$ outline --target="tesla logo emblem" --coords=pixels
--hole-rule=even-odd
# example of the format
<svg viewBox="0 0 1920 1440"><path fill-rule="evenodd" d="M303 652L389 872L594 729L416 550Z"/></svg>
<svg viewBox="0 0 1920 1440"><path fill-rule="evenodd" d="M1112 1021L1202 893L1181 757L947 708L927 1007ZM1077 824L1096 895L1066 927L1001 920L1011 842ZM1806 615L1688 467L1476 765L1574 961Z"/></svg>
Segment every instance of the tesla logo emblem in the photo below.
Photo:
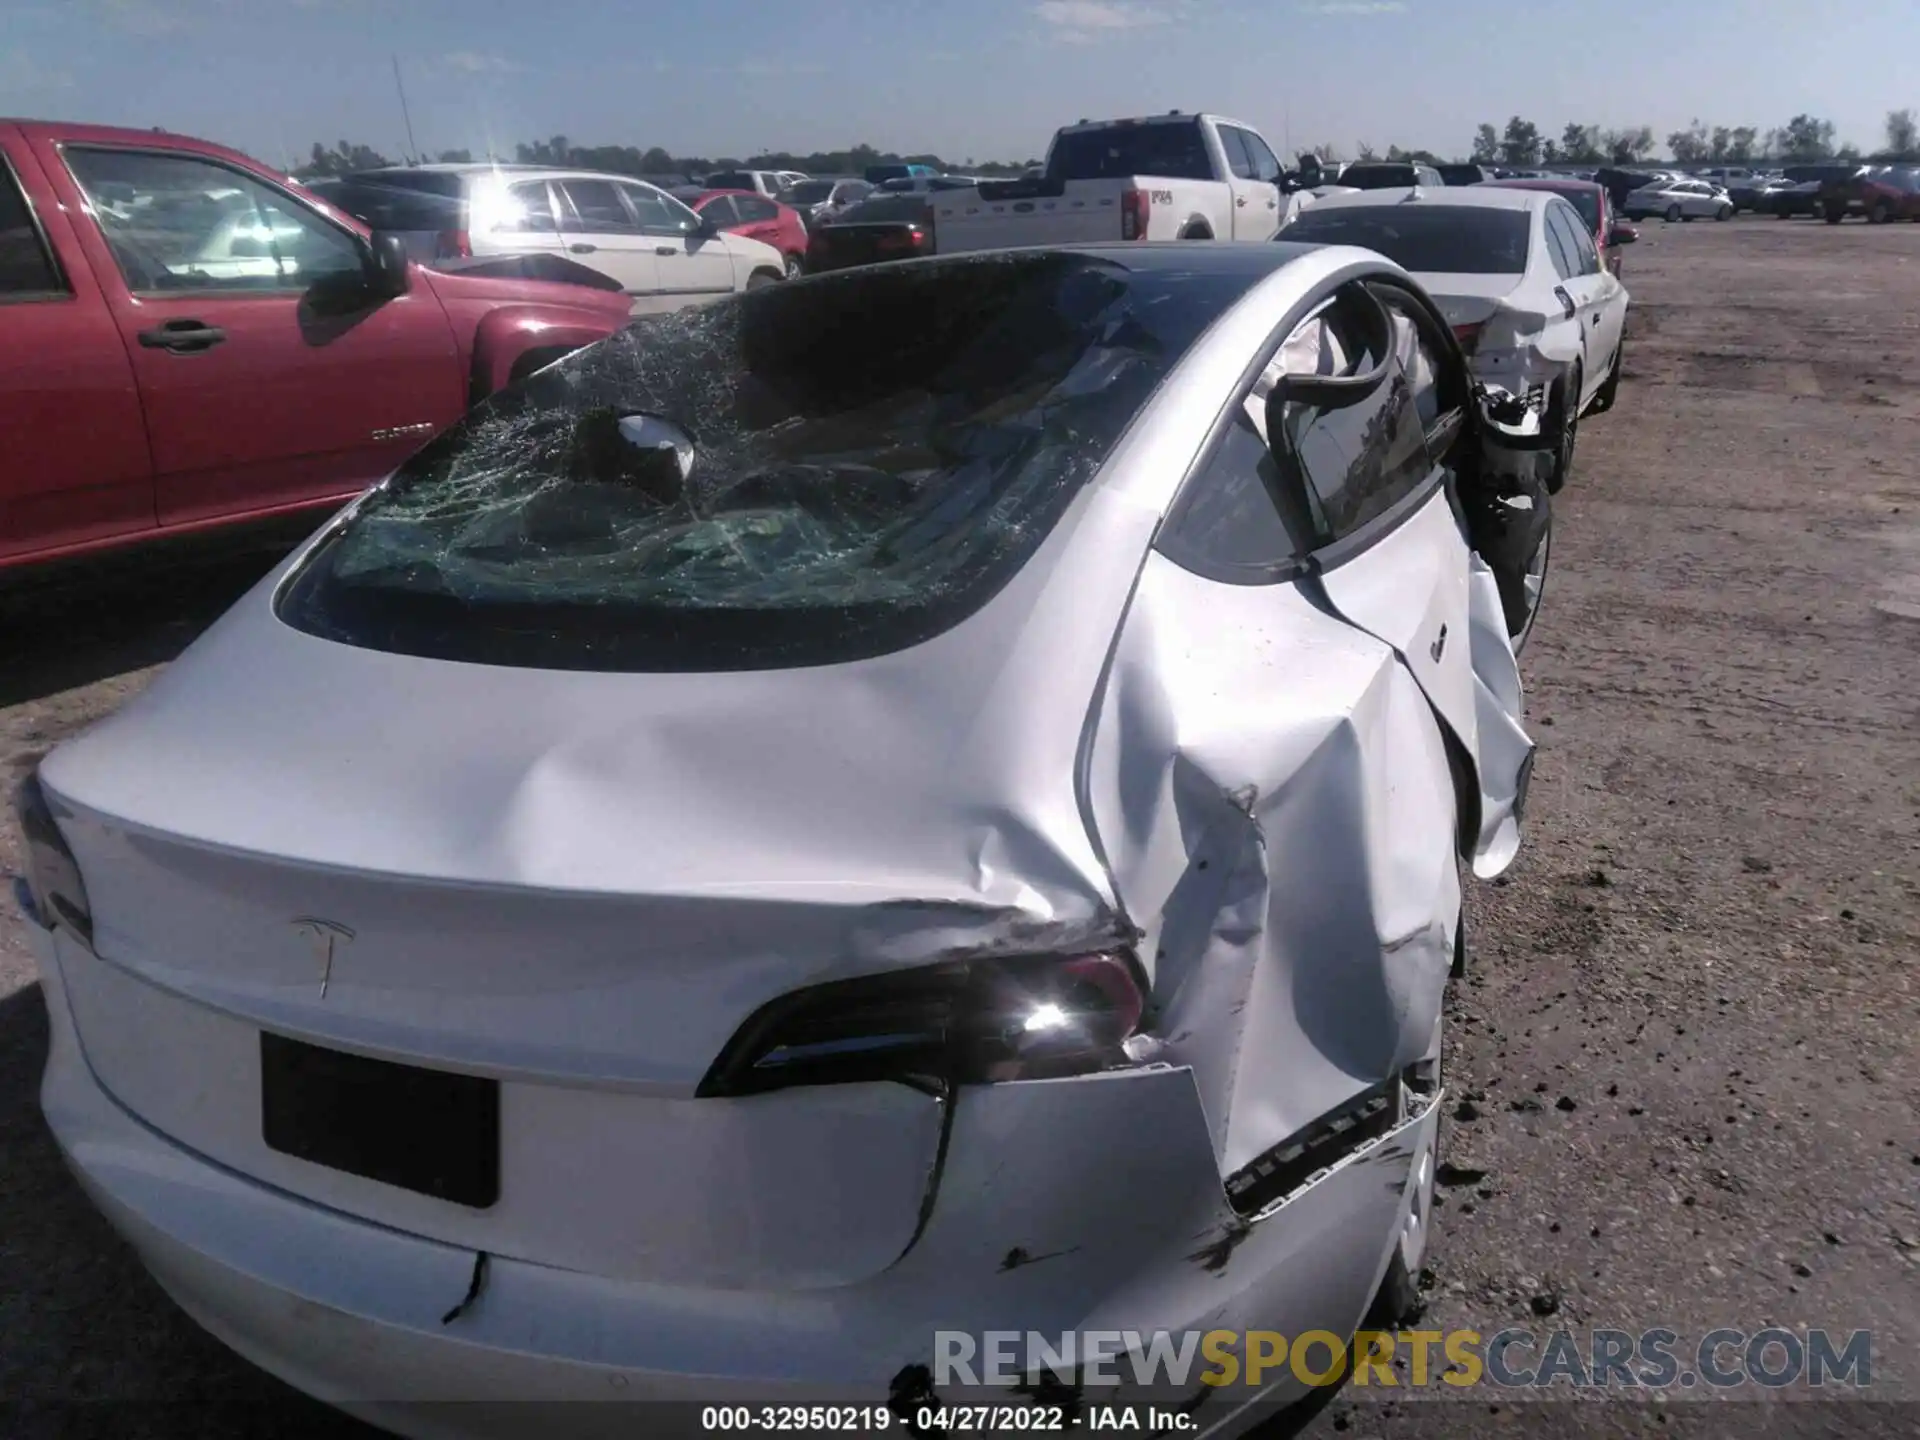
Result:
<svg viewBox="0 0 1920 1440"><path fill-rule="evenodd" d="M344 926L318 917L299 917L292 922L296 932L307 940L321 966L320 998L325 999L336 951L343 948L354 939L354 931Z"/></svg>

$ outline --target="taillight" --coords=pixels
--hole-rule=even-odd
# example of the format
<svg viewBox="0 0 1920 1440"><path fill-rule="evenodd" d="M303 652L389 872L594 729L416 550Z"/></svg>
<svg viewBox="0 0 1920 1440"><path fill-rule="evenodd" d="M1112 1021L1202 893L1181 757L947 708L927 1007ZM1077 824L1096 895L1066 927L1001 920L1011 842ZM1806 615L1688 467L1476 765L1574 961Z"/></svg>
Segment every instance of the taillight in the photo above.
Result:
<svg viewBox="0 0 1920 1440"><path fill-rule="evenodd" d="M444 231L437 236L436 258L469 258L473 254L469 233L465 231Z"/></svg>
<svg viewBox="0 0 1920 1440"><path fill-rule="evenodd" d="M90 945L92 938L92 918L78 864L61 833L37 775L31 775L21 783L16 795L16 812L26 848L26 893L23 899L31 904L30 916L45 928L64 923Z"/></svg>
<svg viewBox="0 0 1920 1440"><path fill-rule="evenodd" d="M1087 1073L1124 1060L1123 1042L1136 1032L1145 1009L1145 992L1130 956L1117 952L958 962L814 986L777 999L751 1015L718 1057L696 1092L703 1097L738 1096L796 1086L893 1081L929 1088Z"/></svg>
<svg viewBox="0 0 1920 1440"><path fill-rule="evenodd" d="M1151 192L1139 189L1127 189L1121 195L1121 238L1126 241L1142 240L1148 235L1151 206Z"/></svg>
<svg viewBox="0 0 1920 1440"><path fill-rule="evenodd" d="M1485 321L1476 323L1453 325L1453 332L1463 351L1469 355L1473 354L1485 325Z"/></svg>

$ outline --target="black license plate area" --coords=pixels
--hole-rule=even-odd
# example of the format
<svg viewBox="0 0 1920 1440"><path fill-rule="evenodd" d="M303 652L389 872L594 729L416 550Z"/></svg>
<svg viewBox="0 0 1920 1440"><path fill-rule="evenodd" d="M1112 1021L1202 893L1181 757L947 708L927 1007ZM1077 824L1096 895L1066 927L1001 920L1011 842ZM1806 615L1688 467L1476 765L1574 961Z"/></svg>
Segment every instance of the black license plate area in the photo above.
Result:
<svg viewBox="0 0 1920 1440"><path fill-rule="evenodd" d="M499 1197L499 1084L495 1080L426 1069L339 1052L262 1031L261 1054L263 1133L268 1148L306 1161L476 1209L490 1208Z"/></svg>

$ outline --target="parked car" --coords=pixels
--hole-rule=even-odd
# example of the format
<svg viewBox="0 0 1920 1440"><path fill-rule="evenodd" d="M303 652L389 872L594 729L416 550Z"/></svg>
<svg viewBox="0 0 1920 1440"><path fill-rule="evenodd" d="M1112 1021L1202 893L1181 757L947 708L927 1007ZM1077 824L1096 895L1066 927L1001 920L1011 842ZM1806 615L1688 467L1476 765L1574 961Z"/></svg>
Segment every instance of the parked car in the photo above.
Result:
<svg viewBox="0 0 1920 1440"><path fill-rule="evenodd" d="M692 204L693 211L726 233L744 235L771 247L782 256L786 278L796 278L804 271L809 247L809 230L798 211L753 191L708 191Z"/></svg>
<svg viewBox="0 0 1920 1440"><path fill-rule="evenodd" d="M1724 221L1734 214L1733 204L1727 192L1701 180L1682 179L1656 182L1629 193L1620 209L1628 219L1640 219L1658 216L1669 222L1707 218Z"/></svg>
<svg viewBox="0 0 1920 1440"><path fill-rule="evenodd" d="M241 153L176 134L80 125L0 122L0 437L0 570L314 506L336 506L377 481L479 399L572 350L616 333L628 315L624 298L590 286L429 271L411 262L397 237L372 235L357 221Z"/></svg>
<svg viewBox="0 0 1920 1440"><path fill-rule="evenodd" d="M871 194L874 187L863 180L850 178L828 179L816 178L797 183L786 196L786 202L799 212L809 227L826 217L842 210Z"/></svg>
<svg viewBox="0 0 1920 1440"><path fill-rule="evenodd" d="M1555 193L1497 185L1469 187L1437 194L1409 191L1373 191L1321 200L1288 224L1279 238L1290 242L1361 246L1385 255L1414 274L1443 310L1480 378L1522 398L1554 444L1548 484L1556 493L1571 475L1578 422L1584 414L1611 409L1619 387L1629 292L1602 262L1586 222L1568 201Z"/></svg>
<svg viewBox="0 0 1920 1440"><path fill-rule="evenodd" d="M1474 163L1454 163L1435 166L1445 186L1463 186L1483 183L1495 178L1491 168Z"/></svg>
<svg viewBox="0 0 1920 1440"><path fill-rule="evenodd" d="M1820 214L1820 193L1824 182L1817 180L1808 180L1771 189L1761 197L1758 209L1782 219L1804 216L1812 217Z"/></svg>
<svg viewBox="0 0 1920 1440"><path fill-rule="evenodd" d="M1899 219L1920 220L1920 169L1906 165L1875 165L1861 168L1854 176L1843 180L1830 180L1821 185L1819 195L1822 217L1830 224L1837 224L1848 215L1858 215L1875 223L1887 223Z"/></svg>
<svg viewBox="0 0 1920 1440"><path fill-rule="evenodd" d="M630 298L635 314L672 310L785 277L787 263L779 251L745 235L728 234L703 222L688 206L654 186L629 176L586 171L474 163L392 168L359 172L349 178L359 183L420 190L457 199L465 208L467 245L474 255L538 251L571 257L617 281Z"/></svg>
<svg viewBox="0 0 1920 1440"><path fill-rule="evenodd" d="M1378 161L1363 161L1349 164L1343 168L1338 182L1342 187L1355 190L1404 189L1415 186L1442 188L1447 184L1438 170L1429 165L1410 163Z"/></svg>
<svg viewBox="0 0 1920 1440"><path fill-rule="evenodd" d="M723 300L701 326L655 316L476 415L315 536L102 726L53 748L20 792L28 876L17 888L52 1033L39 1096L54 1138L91 1199L193 1317L260 1366L363 1419L418 1434L423 1400L867 1398L886 1426L917 1427L916 1409L1001 1397L928 1370L937 1334L1096 1316L1119 1331L1354 1331L1371 1307L1389 1326L1416 1313L1433 1228L1448 984L1476 963L1463 926L1464 877L1497 878L1517 856L1532 753L1499 577L1547 553L1546 497L1521 486L1443 318L1405 273L1375 255L1280 246L1107 246L883 266ZM1255 1386L1197 1386L1196 1433L1260 1423ZM438 1405L435 1435L506 1434L513 1405ZM1307 1385L1274 1365L1265 1398L1303 1399Z"/></svg>
<svg viewBox="0 0 1920 1440"><path fill-rule="evenodd" d="M1283 170L1266 141L1250 127L1222 116L1173 113L1169 115L1076 124L1058 130L1047 152L1045 179L984 182L977 187L939 194L933 203L943 254L1033 245L1169 239L1269 240L1295 201L1283 191Z"/></svg>
<svg viewBox="0 0 1920 1440"><path fill-rule="evenodd" d="M1743 211L1764 212L1767 208L1767 197L1778 190L1789 188L1789 183L1781 177L1756 173L1747 179L1728 186L1729 197L1734 205L1736 213Z"/></svg>
<svg viewBox="0 0 1920 1440"><path fill-rule="evenodd" d="M713 172L701 178L700 183L705 191L726 190L749 190L777 200L790 186L780 172L749 169L738 169Z"/></svg>
<svg viewBox="0 0 1920 1440"><path fill-rule="evenodd" d="M1638 241L1638 232L1634 227L1616 218L1610 198L1605 188L1596 182L1567 178L1485 181L1510 188L1557 194L1573 205L1592 238L1606 268L1617 277L1623 274L1622 247Z"/></svg>
<svg viewBox="0 0 1920 1440"><path fill-rule="evenodd" d="M877 193L821 221L811 230L807 269L814 272L838 270L885 261L929 256L935 253L935 228L933 215L924 195Z"/></svg>

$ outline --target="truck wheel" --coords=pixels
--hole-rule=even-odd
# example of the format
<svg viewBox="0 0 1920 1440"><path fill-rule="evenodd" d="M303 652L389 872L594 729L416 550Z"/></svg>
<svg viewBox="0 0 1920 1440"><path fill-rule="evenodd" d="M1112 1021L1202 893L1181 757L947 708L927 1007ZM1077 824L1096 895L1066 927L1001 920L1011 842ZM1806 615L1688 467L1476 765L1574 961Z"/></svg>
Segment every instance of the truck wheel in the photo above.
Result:
<svg viewBox="0 0 1920 1440"><path fill-rule="evenodd" d="M1876 203L1871 215L1871 223L1880 224L1889 223L1893 218L1888 204L1884 199Z"/></svg>
<svg viewBox="0 0 1920 1440"><path fill-rule="evenodd" d="M744 289L751 291L773 284L779 283L783 277L768 270L756 270L749 275Z"/></svg>
<svg viewBox="0 0 1920 1440"><path fill-rule="evenodd" d="M1202 225L1191 226L1179 238L1183 240L1195 240L1212 241L1214 237L1209 227Z"/></svg>
<svg viewBox="0 0 1920 1440"><path fill-rule="evenodd" d="M785 278L789 280L800 278L804 273L804 263L801 257L795 253L786 257Z"/></svg>
<svg viewBox="0 0 1920 1440"><path fill-rule="evenodd" d="M1669 223L1678 222L1682 217L1681 207L1676 202L1669 205L1663 218Z"/></svg>
<svg viewBox="0 0 1920 1440"><path fill-rule="evenodd" d="M1836 225L1841 224L1846 214L1843 207L1824 207L1821 217L1830 225Z"/></svg>

